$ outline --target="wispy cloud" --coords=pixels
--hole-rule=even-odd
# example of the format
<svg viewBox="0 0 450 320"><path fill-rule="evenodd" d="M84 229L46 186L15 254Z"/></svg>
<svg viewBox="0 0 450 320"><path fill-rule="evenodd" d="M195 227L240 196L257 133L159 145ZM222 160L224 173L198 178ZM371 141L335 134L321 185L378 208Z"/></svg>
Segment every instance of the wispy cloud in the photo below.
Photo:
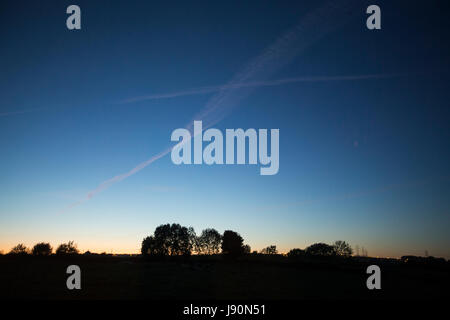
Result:
<svg viewBox="0 0 450 320"><path fill-rule="evenodd" d="M13 115L22 114L33 112L41 109L31 109L29 110L24 110L18 111L6 112L0 113L0 117L5 117Z"/></svg>
<svg viewBox="0 0 450 320"><path fill-rule="evenodd" d="M330 1L318 8L313 10L304 16L298 25L278 38L277 40L251 61L225 85L217 87L208 87L175 93L179 96L190 94L198 94L206 92L219 91L211 97L205 106L193 119L203 121L203 129L208 128L221 120L237 107L242 99L248 96L254 89L263 84L275 83L278 81L269 81L271 77L282 68L291 63L293 59L316 42L348 21L351 16L355 14L354 6L359 2L355 0L345 0L341 1ZM103 182L83 199L70 205L69 209L90 199L98 193L138 172L171 151L171 146L165 150L150 158L124 174L118 175ZM173 97L174 93L170 94L157 95L161 98ZM279 84L288 83L289 79L281 79ZM192 129L192 121L187 124L185 128Z"/></svg>

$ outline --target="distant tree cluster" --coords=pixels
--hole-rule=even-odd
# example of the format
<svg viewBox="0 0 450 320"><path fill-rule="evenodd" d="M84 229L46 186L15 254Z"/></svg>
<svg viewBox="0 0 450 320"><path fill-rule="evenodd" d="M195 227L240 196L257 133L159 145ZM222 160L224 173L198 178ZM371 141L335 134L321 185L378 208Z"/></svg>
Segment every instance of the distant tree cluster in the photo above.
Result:
<svg viewBox="0 0 450 320"><path fill-rule="evenodd" d="M260 251L261 254L270 254L268 255L278 254L278 252L276 246L277 245L272 245L270 246L269 246L265 248Z"/></svg>
<svg viewBox="0 0 450 320"><path fill-rule="evenodd" d="M141 249L141 254L145 256L166 256L191 255L192 253L209 255L221 253L230 256L237 256L250 253L251 247L243 244L243 238L236 232L230 230L226 230L223 235L213 228L208 228L202 231L198 237L192 227L185 227L175 223L160 225L155 229L154 234L143 239Z"/></svg>
<svg viewBox="0 0 450 320"><path fill-rule="evenodd" d="M290 250L287 255L288 257L293 258L307 256L333 256L350 257L353 253L351 246L346 242L341 240L337 240L333 245L329 245L325 243L316 243L309 246L304 250L297 248Z"/></svg>
<svg viewBox="0 0 450 320"><path fill-rule="evenodd" d="M182 226L173 222L172 224L164 224L157 227L153 234L143 239L141 247L141 255L146 256L188 256L192 254L205 255L215 255L220 253L228 257L236 257L251 254L251 248L248 244L244 244L244 240L240 234L231 230L225 230L223 234L212 228L205 229L197 236L194 228ZM287 257L292 258L322 256L332 256L349 257L354 253L351 247L347 242L339 240L332 245L324 243L316 243L309 246L304 249L294 248L287 253ZM37 243L30 249L21 243L12 248L8 254L17 256L21 255L48 256L54 254L58 256L76 255L80 253L74 241L60 244L53 253L53 249L50 243L42 242ZM253 254L273 255L277 255L278 251L276 245L269 245L258 252L253 250ZM88 250L85 254L91 254Z"/></svg>
<svg viewBox="0 0 450 320"><path fill-rule="evenodd" d="M30 254L36 256L49 256L53 254L53 249L50 243L41 242L34 245L32 249L27 248L24 244L19 244L12 248L8 254L11 255L28 255ZM74 241L69 241L68 243L64 243L59 245L56 250L56 255L67 255L80 254Z"/></svg>
<svg viewBox="0 0 450 320"><path fill-rule="evenodd" d="M146 237L142 242L141 251L142 255L155 255L159 256L190 255L196 244L195 233L192 228L187 228L175 223L171 225L167 224L158 226L155 230L153 236Z"/></svg>

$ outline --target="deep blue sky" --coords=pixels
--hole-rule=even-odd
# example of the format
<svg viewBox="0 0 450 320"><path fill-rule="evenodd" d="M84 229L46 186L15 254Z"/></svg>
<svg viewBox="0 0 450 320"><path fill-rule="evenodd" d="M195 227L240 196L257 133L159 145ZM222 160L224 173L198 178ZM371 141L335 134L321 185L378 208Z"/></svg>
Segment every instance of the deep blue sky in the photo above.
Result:
<svg viewBox="0 0 450 320"><path fill-rule="evenodd" d="M276 86L254 88L216 128L280 128L280 172L274 176L259 176L259 166L175 166L168 155L79 205L64 211L70 204L82 199L102 182L125 172L170 146L170 133L191 121L215 93L124 103L119 102L136 97L225 84L283 34L302 22L303 16L323 3L318 1L70 1L47 1L43 3L19 1L3 1L0 10L0 247L5 252L20 241L30 246L39 241L49 241L54 245L74 239L82 250L125 252L138 252L142 239L161 223L174 222L193 226L198 232L207 227L237 230L255 250L274 243L283 251L321 241L329 243L341 239L366 248L370 255L399 256L406 254L450 256L450 195L449 108L450 88L447 8L438 2L376 1L382 11L382 30L367 31L365 10L371 2L358 1L352 18L336 16L335 20L348 20L343 26L310 45L289 64L270 76L269 80L315 76L397 75L389 78L320 82L299 82ZM78 3L82 12L82 30L70 31L66 28L66 6Z"/></svg>

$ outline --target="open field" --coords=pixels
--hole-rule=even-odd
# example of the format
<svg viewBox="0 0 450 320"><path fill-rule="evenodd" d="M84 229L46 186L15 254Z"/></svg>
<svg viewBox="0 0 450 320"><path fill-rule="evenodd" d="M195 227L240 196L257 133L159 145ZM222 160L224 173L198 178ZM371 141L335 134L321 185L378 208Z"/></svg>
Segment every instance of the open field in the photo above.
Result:
<svg viewBox="0 0 450 320"><path fill-rule="evenodd" d="M442 298L450 283L450 275L448 262L441 265L424 265L420 266L406 265L398 261L369 259L363 260L350 259L346 260L301 260L293 261L281 256L248 256L235 261L224 260L221 256L205 257L195 256L184 258L175 257L157 261L144 260L139 257L120 257L96 255L88 256L79 256L69 257L38 257L28 256L22 257L0 256L0 269L1 297L16 299L190 299L258 299L271 300L294 299L418 299ZM381 290L368 290L366 286L366 267L371 264L378 264L381 269ZM66 267L72 264L80 265L81 271L81 290L67 290L66 285Z"/></svg>

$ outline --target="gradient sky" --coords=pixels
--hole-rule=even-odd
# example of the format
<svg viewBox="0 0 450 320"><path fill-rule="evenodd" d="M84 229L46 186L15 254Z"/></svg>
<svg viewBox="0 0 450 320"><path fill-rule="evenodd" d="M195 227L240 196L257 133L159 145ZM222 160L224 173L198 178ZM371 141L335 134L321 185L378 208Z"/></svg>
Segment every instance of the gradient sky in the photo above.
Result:
<svg viewBox="0 0 450 320"><path fill-rule="evenodd" d="M308 12L322 5L320 1L49 1L43 2L1 1L0 15L0 250L6 252L20 242L30 246L43 240L55 246L73 239L82 251L127 253L138 252L143 238L152 233L159 224L176 222L200 230L211 226L221 232L228 229L238 231L255 251L274 243L282 253L294 247L303 248L315 242L331 242L341 239L366 248L371 256L399 256L408 254L450 257L450 154L449 147L450 53L447 11L438 2L376 1L382 11L382 30L370 31L365 27L367 1L357 1L351 17L337 14L328 23L343 23L340 27L311 43L297 55L272 73L261 71L265 76L255 80L268 81L298 77L383 76L365 79L293 82L274 86L254 87L233 105L224 119L213 126L224 131L228 128L280 128L280 170L276 176L260 176L259 165L173 165L169 154L85 201L87 194L112 177L125 173L168 147L172 131L191 122L217 92L140 100L135 98L226 84L281 36L299 24ZM82 30L70 31L65 27L66 9L69 4L79 4L82 14ZM314 34L301 34L302 39L314 38ZM243 92L238 88L232 98Z"/></svg>

